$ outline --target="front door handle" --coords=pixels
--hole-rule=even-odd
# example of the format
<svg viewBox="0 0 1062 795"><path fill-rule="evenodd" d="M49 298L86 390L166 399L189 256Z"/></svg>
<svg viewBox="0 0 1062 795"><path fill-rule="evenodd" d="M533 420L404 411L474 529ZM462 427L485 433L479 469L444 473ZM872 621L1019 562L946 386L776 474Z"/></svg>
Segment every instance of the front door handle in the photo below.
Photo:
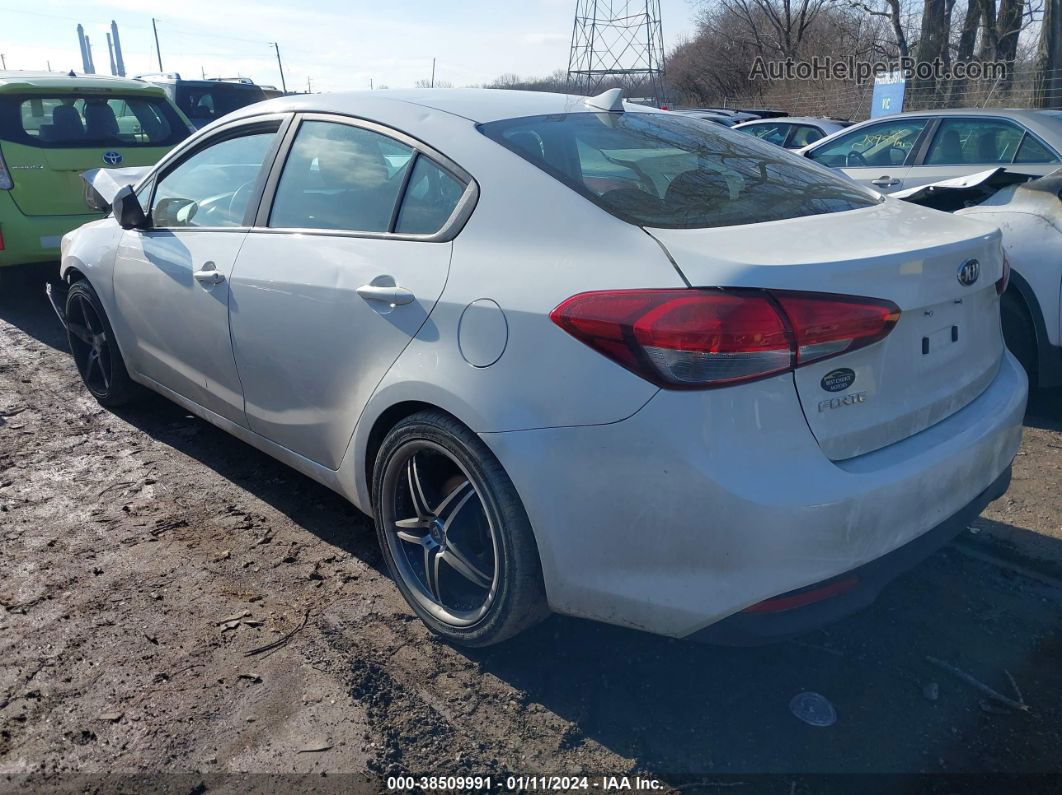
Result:
<svg viewBox="0 0 1062 795"><path fill-rule="evenodd" d="M367 284L357 288L357 294L366 300L382 302L392 305L405 305L411 303L415 300L415 295L411 290L395 285L387 285Z"/></svg>
<svg viewBox="0 0 1062 795"><path fill-rule="evenodd" d="M203 264L203 269L193 272L193 277L202 284L212 285L216 285L225 281L224 275L217 270L214 262L209 261Z"/></svg>
<svg viewBox="0 0 1062 795"><path fill-rule="evenodd" d="M903 184L901 180L887 176L882 176L872 181L872 184L878 187L894 187Z"/></svg>

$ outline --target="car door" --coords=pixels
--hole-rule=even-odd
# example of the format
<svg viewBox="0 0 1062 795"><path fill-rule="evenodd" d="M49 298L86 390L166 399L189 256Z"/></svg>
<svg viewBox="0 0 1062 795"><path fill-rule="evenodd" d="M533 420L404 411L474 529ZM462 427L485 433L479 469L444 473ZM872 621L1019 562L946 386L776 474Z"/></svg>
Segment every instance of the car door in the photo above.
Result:
<svg viewBox="0 0 1062 795"><path fill-rule="evenodd" d="M114 289L124 336L133 345L126 353L128 364L140 375L229 420L246 426L242 391L235 366L228 327L229 277L264 185L265 165L275 153L280 117L262 121L231 125L177 158L154 179L150 197L149 228L125 231L118 247L114 270Z"/></svg>
<svg viewBox="0 0 1062 795"><path fill-rule="evenodd" d="M338 468L361 411L385 373L425 323L445 284L452 250L451 239L472 199L475 183L453 163L399 133L364 121L307 113L289 133L286 157L275 165L257 221L238 256L231 280L230 324L237 367L244 390L248 423L253 431L323 466Z"/></svg>
<svg viewBox="0 0 1062 795"><path fill-rule="evenodd" d="M791 128L790 124L771 121L766 121L759 123L751 124L741 127L740 131L779 146L784 146Z"/></svg>
<svg viewBox="0 0 1062 795"><path fill-rule="evenodd" d="M909 188L963 176L997 167L1039 176L1044 175L1059 167L1059 158L1045 144L1016 122L998 117L947 117L941 119L932 133L932 139L919 163L911 168L906 183Z"/></svg>
<svg viewBox="0 0 1062 795"><path fill-rule="evenodd" d="M806 156L825 165L839 169L860 184L888 193L905 187L913 152L925 133L929 120L925 117L901 117L864 125L828 140L806 152Z"/></svg>

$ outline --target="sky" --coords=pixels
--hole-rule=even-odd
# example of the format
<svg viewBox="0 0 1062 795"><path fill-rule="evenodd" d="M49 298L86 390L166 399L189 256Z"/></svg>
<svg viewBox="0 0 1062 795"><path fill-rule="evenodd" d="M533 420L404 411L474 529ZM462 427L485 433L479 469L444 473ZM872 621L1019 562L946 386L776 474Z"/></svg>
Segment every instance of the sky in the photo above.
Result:
<svg viewBox="0 0 1062 795"><path fill-rule="evenodd" d="M31 3L0 0L0 50L8 69L82 70L75 25L82 23L90 39L97 73L109 73L105 34L112 19L118 23L127 74L158 71L151 21L156 18L164 72L178 71L184 78L247 76L261 84L281 84L272 41L278 43L289 90L329 91L387 87L408 88L431 75L432 59L436 58L436 80L460 86L484 84L505 73L539 77L567 67L575 0L402 0L367 2L360 0L178 0L169 3L158 0L35 0ZM669 49L693 32L697 0L661 0L665 49Z"/></svg>

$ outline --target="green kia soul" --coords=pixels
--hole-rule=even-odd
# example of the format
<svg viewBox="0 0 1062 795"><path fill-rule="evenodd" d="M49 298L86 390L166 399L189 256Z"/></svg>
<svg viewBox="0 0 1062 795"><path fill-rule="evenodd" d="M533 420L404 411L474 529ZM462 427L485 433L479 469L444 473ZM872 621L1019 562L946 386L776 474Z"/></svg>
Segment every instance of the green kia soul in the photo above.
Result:
<svg viewBox="0 0 1062 795"><path fill-rule="evenodd" d="M0 267L58 260L60 240L65 233L102 215L89 210L86 200L86 186L79 174L92 168L150 166L194 130L161 88L140 80L91 75L0 71Z"/></svg>

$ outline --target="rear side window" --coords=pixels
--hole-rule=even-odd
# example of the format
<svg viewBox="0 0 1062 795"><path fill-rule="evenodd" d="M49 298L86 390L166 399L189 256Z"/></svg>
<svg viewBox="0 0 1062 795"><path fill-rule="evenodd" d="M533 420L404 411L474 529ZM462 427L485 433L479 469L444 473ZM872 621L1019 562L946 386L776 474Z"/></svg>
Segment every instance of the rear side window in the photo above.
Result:
<svg viewBox="0 0 1062 795"><path fill-rule="evenodd" d="M269 221L269 227L384 232L390 231L393 212L413 156L412 148L374 131L345 124L321 121L306 121L301 124L288 156L277 188Z"/></svg>
<svg viewBox="0 0 1062 795"><path fill-rule="evenodd" d="M941 122L925 159L925 165L1004 164L1009 164L1014 158L1023 136L1023 130L1012 123L991 119L946 119Z"/></svg>
<svg viewBox="0 0 1062 795"><path fill-rule="evenodd" d="M188 117L202 126L238 109L266 99L264 92L259 87L241 84L187 82L182 81L177 83L175 94L177 104Z"/></svg>
<svg viewBox="0 0 1062 795"><path fill-rule="evenodd" d="M75 148L173 146L188 136L190 130L164 98L71 93L62 95L0 96L0 139L20 144L50 148Z"/></svg>
<svg viewBox="0 0 1062 795"><path fill-rule="evenodd" d="M405 234L434 234L443 227L454 211L465 189L463 184L425 156L418 156L405 193L394 232Z"/></svg>
<svg viewBox="0 0 1062 795"><path fill-rule="evenodd" d="M1030 134L1026 133L1017 151L1014 163L1033 164L1046 164L1059 162L1058 156Z"/></svg>
<svg viewBox="0 0 1062 795"><path fill-rule="evenodd" d="M882 200L843 177L830 174L777 147L723 127L708 125L673 114L640 112L561 114L491 122L478 127L483 134L509 149L616 216L639 225L673 228L700 228L748 224L869 207Z"/></svg>

